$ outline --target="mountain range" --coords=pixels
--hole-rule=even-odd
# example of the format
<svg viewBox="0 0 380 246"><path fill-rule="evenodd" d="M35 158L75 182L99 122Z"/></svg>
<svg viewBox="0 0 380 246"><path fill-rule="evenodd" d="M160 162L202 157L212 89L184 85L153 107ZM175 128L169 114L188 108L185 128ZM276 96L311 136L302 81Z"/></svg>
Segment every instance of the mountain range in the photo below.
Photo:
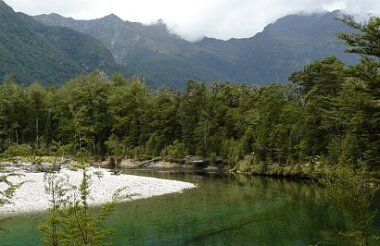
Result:
<svg viewBox="0 0 380 246"><path fill-rule="evenodd" d="M0 1L0 76L8 73L25 82L36 80L49 83L59 83L77 74L99 68L109 73L118 71L126 75L132 71L144 77L151 87L158 87L164 85L177 88L183 88L187 80L203 81L207 82L220 81L239 82L251 84L265 84L273 82L287 83L290 73L303 68L305 64L332 54L349 64L357 60L354 56L344 53L344 47L334 35L339 32L351 32L348 26L334 19L342 14L338 11L306 15L292 15L286 16L269 25L261 32L249 38L239 39L232 39L225 41L206 37L197 42L189 42L170 32L165 24L161 22L149 25L123 20L112 14L102 18L91 20L79 20L63 17L57 14L42 15L31 17L21 13L17 13Z"/></svg>

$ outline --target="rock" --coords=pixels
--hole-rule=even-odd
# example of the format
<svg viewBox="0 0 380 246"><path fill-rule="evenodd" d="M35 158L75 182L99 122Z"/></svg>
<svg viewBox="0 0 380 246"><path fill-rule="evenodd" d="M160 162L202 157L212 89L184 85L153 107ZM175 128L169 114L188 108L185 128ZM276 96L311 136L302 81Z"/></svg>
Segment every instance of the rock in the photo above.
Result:
<svg viewBox="0 0 380 246"><path fill-rule="evenodd" d="M122 161L121 159L120 166L122 168L137 168L139 163L135 161L132 159L123 159Z"/></svg>
<svg viewBox="0 0 380 246"><path fill-rule="evenodd" d="M208 167L204 168L204 170L209 171L218 171L221 169L216 166L206 166Z"/></svg>

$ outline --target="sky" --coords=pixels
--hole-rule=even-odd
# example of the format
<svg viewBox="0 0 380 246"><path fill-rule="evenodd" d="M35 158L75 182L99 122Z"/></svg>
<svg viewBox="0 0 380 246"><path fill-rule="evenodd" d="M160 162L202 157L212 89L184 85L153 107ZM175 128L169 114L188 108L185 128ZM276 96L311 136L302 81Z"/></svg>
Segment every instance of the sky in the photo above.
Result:
<svg viewBox="0 0 380 246"><path fill-rule="evenodd" d="M167 25L170 31L190 41L198 40L205 36L226 40L232 38L241 38L250 37L263 30L265 26L286 15L297 13L310 13L324 11L342 10L348 13L361 16L374 15L380 15L380 0L5 0L13 9L31 15L55 13L76 19L90 19L99 18L113 13L125 20L151 24L160 19Z"/></svg>

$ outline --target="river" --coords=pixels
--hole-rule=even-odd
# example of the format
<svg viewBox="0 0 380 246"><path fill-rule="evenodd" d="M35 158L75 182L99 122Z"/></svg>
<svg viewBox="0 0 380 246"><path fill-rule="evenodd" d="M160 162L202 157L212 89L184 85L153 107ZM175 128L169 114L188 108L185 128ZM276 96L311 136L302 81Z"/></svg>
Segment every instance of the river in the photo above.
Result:
<svg viewBox="0 0 380 246"><path fill-rule="evenodd" d="M128 174L138 175L180 180L192 182L199 186L195 189L187 190L182 193L177 193L119 204L107 222L107 226L115 229L114 234L107 239L114 245L290 245L349 245L353 243L336 232L341 229L346 227L348 223L338 211L331 206L325 190L305 182L274 178L238 175L226 175L217 173L165 171L129 170ZM22 246L31 245L41 245L42 235L38 232L37 227L44 219L47 214L30 214L15 217L2 223L7 232L0 232L0 245ZM380 234L380 216L376 216L374 228ZM373 202L380 208L380 199L379 194Z"/></svg>

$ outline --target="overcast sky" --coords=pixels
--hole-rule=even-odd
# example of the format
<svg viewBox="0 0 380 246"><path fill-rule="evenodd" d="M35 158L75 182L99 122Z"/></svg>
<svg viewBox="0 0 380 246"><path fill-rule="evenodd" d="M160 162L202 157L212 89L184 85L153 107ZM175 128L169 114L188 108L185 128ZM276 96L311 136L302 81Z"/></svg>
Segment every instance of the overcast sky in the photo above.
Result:
<svg viewBox="0 0 380 246"><path fill-rule="evenodd" d="M380 0L5 0L14 10L23 12L30 15L57 13L67 17L72 17L76 19L89 19L98 18L113 13L125 20L140 22L147 24L153 23L161 18L171 31L189 40L196 40L205 36L223 39L249 37L260 31L268 24L285 15L300 12L309 13L324 10L330 11L340 9L350 13L363 15L369 13L376 15L380 15Z"/></svg>

